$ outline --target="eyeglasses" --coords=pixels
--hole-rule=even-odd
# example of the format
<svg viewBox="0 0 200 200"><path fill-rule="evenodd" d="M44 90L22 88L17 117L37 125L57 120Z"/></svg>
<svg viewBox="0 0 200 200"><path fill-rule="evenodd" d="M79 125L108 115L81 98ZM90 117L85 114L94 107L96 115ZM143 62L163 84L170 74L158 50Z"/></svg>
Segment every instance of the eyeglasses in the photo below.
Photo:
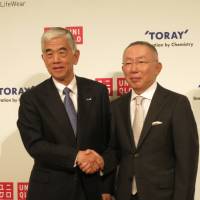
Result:
<svg viewBox="0 0 200 200"><path fill-rule="evenodd" d="M156 62L154 63L159 62L157 60L151 61L146 61L140 60L142 61L138 60L140 61L127 62L123 62L122 65L126 67L128 67L134 65L134 64L140 66L146 65L152 63Z"/></svg>

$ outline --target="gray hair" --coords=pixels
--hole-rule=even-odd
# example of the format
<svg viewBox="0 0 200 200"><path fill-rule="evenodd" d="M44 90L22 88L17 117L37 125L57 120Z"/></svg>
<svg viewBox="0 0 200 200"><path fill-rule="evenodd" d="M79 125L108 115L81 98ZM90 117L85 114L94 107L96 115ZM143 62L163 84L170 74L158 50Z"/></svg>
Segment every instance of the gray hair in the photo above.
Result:
<svg viewBox="0 0 200 200"><path fill-rule="evenodd" d="M155 54L158 59L158 54L157 50L154 45L148 42L144 41L136 41L131 43L125 48L123 55L124 55L125 51L130 47L138 45L142 45L147 47L152 50Z"/></svg>
<svg viewBox="0 0 200 200"><path fill-rule="evenodd" d="M70 31L60 27L53 27L48 29L46 29L48 30L44 32L41 38L41 48L43 53L45 51L44 46L45 42L54 38L61 37L65 36L74 54L77 49L76 43L71 32Z"/></svg>

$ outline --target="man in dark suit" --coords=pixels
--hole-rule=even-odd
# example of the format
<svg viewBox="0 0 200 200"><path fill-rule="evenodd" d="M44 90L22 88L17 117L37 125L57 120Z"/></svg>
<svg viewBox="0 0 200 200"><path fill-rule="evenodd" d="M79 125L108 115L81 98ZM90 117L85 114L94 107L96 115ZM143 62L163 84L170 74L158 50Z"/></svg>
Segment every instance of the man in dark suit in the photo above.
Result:
<svg viewBox="0 0 200 200"><path fill-rule="evenodd" d="M104 185L104 177L101 177L99 171L103 169L104 165L104 161L100 155L106 149L109 137L109 124L110 118L108 93L104 85L88 79L74 76L73 66L77 64L79 57L79 53L72 35L70 32L62 28L51 28L42 35L42 57L51 76L51 77L25 93L21 97L20 101L19 116L17 123L25 148L34 160L34 164L30 178L27 200L101 200L99 199L109 200L111 187Z"/></svg>
<svg viewBox="0 0 200 200"><path fill-rule="evenodd" d="M122 68L126 79L132 89L129 93L122 96L113 102L111 107L112 115L112 133L110 145L110 152L115 152L115 154L110 153L108 162L105 158L105 166L117 162L119 165L116 183L116 200L194 200L194 195L198 161L198 137L196 123L188 99L184 96L166 89L161 86L156 82L156 78L161 70L162 66L158 59L158 53L154 46L149 43L141 41L137 41L129 45L125 50L123 56L123 64Z"/></svg>

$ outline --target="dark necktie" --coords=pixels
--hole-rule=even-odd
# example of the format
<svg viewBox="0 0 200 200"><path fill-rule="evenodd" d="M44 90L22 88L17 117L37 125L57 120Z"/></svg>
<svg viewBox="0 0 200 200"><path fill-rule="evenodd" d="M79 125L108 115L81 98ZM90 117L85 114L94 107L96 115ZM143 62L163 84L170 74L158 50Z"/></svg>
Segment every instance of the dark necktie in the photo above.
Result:
<svg viewBox="0 0 200 200"><path fill-rule="evenodd" d="M63 94L65 94L64 101L65 108L67 112L69 119L75 134L76 136L77 122L77 113L76 113L74 105L69 95L69 94L71 91L69 88L65 87L63 91Z"/></svg>

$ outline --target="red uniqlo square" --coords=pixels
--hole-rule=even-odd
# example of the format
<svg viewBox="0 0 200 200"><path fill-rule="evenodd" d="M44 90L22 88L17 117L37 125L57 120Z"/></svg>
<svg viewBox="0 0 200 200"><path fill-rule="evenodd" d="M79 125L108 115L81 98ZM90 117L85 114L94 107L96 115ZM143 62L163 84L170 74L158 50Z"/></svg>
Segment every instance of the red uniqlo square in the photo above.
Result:
<svg viewBox="0 0 200 200"><path fill-rule="evenodd" d="M13 182L0 182L0 200L13 200Z"/></svg>
<svg viewBox="0 0 200 200"><path fill-rule="evenodd" d="M74 37L75 40L77 44L83 44L83 27L81 26L75 26L71 27L66 27L66 29L70 31Z"/></svg>
<svg viewBox="0 0 200 200"><path fill-rule="evenodd" d="M124 94L129 92L131 89L131 88L125 79L126 78L117 78L117 96L120 96Z"/></svg>
<svg viewBox="0 0 200 200"><path fill-rule="evenodd" d="M17 186L18 196L18 200L26 200L28 188L28 183L26 182L18 182Z"/></svg>
<svg viewBox="0 0 200 200"><path fill-rule="evenodd" d="M107 86L107 88L109 92L109 96L113 96L113 79L111 78L96 78L95 80Z"/></svg>
<svg viewBox="0 0 200 200"><path fill-rule="evenodd" d="M65 27L65 29L69 30L72 34L77 45L78 44L83 44L83 27L81 26L75 26L71 27ZM45 27L44 29L44 33L45 32L51 28L52 27Z"/></svg>

